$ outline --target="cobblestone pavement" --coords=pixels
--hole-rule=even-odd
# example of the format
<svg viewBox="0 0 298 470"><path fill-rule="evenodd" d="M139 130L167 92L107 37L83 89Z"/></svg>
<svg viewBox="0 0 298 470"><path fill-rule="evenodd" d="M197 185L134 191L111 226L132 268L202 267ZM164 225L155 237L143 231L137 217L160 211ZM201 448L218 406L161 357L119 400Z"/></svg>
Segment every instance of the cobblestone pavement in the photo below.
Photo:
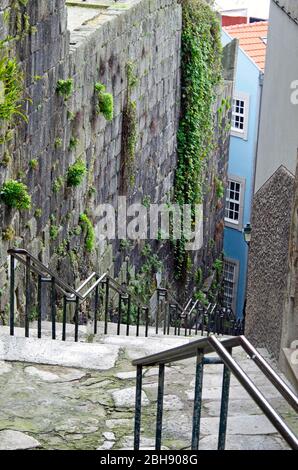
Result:
<svg viewBox="0 0 298 470"><path fill-rule="evenodd" d="M133 416L135 385L135 371L131 364L131 360L157 350L162 342L159 338L142 339L107 337L99 341L108 344L113 344L120 349L112 367L108 370L100 371L34 364L0 362L0 449L35 448L52 449L128 449L133 447ZM193 359L169 365L166 370L163 434L163 446L168 449L186 449L190 447L194 383L195 363ZM231 384L227 445L227 449L283 449L287 447L263 414L233 377ZM220 406L222 365L205 366L200 449L216 449ZM157 385L157 368L144 369L143 390L142 447L148 449L153 448L154 440ZM234 356L242 365L270 401L282 414L298 433L297 417L287 407L274 389L266 380L242 351L236 350ZM177 346L177 340L164 339L167 345Z"/></svg>

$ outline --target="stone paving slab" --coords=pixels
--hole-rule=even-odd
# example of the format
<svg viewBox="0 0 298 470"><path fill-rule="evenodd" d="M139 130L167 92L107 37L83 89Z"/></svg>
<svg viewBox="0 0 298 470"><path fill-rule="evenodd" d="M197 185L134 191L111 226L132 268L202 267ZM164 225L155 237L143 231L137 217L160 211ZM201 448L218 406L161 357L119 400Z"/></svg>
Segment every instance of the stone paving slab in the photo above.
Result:
<svg viewBox="0 0 298 470"><path fill-rule="evenodd" d="M0 431L0 450L25 450L40 447L40 443L35 439L25 434L18 431L6 430L2 430L4 431Z"/></svg>
<svg viewBox="0 0 298 470"><path fill-rule="evenodd" d="M119 349L116 345L100 344L76 343L56 341L48 339L43 339L37 340L33 338L24 338L16 336L12 337L5 334L0 334L0 360L28 362L35 363L58 365L69 367L77 367L100 370L112 369L118 357Z"/></svg>
<svg viewBox="0 0 298 470"><path fill-rule="evenodd" d="M33 363L0 362L0 432L17 432L22 433L13 445L24 445L24 438L29 437L28 448L34 448L33 442L42 449L77 449L90 450L129 449L133 447L135 384L135 371L131 364L131 357L137 357L189 341L183 338L151 338L146 340L139 338L119 338L113 337L101 338L101 344L89 344L84 346L111 348L100 358L103 363L114 347L117 352L112 367L104 370L92 370L82 366L74 368ZM193 393L194 383L195 359L188 360L168 365L165 372L165 387L163 433L163 446L167 449L190 449L193 403L187 394ZM227 449L283 449L287 447L276 431L249 397L234 380L232 380L227 445ZM200 449L215 449L217 441L220 405L220 389L222 366L210 366L204 368L204 381L207 392L204 391L203 400ZM154 448L155 421L157 401L157 378L158 368L144 368L143 375L143 399L145 403L142 414L142 433L141 448L150 449ZM237 349L233 355L249 373L258 379L260 389L265 390L269 382L260 376L254 364L242 351ZM297 426L297 416L290 411L276 392L270 401L282 414L293 427ZM9 443L6 437L3 445L8 448Z"/></svg>

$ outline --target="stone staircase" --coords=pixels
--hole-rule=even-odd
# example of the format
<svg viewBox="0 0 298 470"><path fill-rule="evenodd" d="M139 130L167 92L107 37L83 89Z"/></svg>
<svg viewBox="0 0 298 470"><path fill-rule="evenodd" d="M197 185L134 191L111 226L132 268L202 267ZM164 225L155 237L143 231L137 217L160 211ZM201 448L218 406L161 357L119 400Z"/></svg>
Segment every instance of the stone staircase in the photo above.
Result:
<svg viewBox="0 0 298 470"><path fill-rule="evenodd" d="M99 333L95 336L91 335L87 327L80 327L80 342L51 340L49 324L43 324L43 339L36 339L32 328L31 338L24 338L24 331L17 329L13 338L8 335L5 327L0 328L0 449L40 448L45 449L133 449L135 386L136 371L130 362L134 359L191 342L198 337L182 337L164 336L161 331L155 336L153 330L148 338L110 335L106 336L100 333L103 325L99 325ZM193 406L195 359L188 359L166 367L163 430L163 449L190 449ZM286 444L242 387L232 378L231 385L226 449L287 449ZM200 449L216 449L220 409L222 370L222 365L206 365L204 375ZM297 417L284 400L241 349L235 349L233 355L261 391L297 434L298 430ZM154 444L158 369L145 367L143 374L143 405L141 449L154 449ZM261 351L263 356L275 367L266 351ZM67 324L67 333L71 333L72 326ZM61 325L57 325L58 339Z"/></svg>

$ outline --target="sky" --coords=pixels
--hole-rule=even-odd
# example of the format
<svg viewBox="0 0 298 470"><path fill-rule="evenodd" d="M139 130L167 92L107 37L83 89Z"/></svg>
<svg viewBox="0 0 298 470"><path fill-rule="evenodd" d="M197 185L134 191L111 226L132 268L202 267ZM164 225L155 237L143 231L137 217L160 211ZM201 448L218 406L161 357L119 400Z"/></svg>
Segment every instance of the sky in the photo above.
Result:
<svg viewBox="0 0 298 470"><path fill-rule="evenodd" d="M229 10L234 9L248 9L248 16L258 17L264 19L268 19L269 17L270 0L215 0L215 3L219 9Z"/></svg>

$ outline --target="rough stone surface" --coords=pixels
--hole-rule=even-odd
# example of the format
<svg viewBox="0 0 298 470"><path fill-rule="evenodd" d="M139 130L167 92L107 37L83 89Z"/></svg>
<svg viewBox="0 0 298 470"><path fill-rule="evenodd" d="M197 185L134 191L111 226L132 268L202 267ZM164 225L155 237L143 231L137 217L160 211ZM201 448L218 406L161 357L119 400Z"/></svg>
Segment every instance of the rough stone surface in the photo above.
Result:
<svg viewBox="0 0 298 470"><path fill-rule="evenodd" d="M298 159L297 161L296 178L295 182L294 199L292 214L292 220L290 234L288 269L287 285L283 315L283 319L281 343L281 351L279 364L284 372L286 372L298 391L298 352L297 348L298 328ZM291 349L291 351L286 350Z"/></svg>
<svg viewBox="0 0 298 470"><path fill-rule="evenodd" d="M0 238L0 317L8 324L9 282L9 267L6 250L13 245L22 246L55 271L68 283L76 286L94 270L121 277L125 254L119 248L119 240L108 244L99 239L99 206L106 202L116 207L123 183L121 174L123 153L123 112L127 99L126 64L133 62L138 82L133 91L131 99L136 102L137 120L137 141L135 161L135 184L126 190L129 202L142 202L145 197L156 203L167 203L172 190L177 159L176 151L178 120L180 108L180 71L182 15L180 2L173 0L161 2L143 0L127 1L123 10L116 5L94 17L94 12L83 9L84 19L74 13L69 33L65 0L58 0L54 2L29 0L24 8L37 32L28 36L16 46L15 54L25 75L25 95L32 99L25 104L28 122L20 122L13 138L6 146L0 144L0 164L6 151L12 156L9 165L0 165L0 188L5 180L20 178L27 184L32 200L32 209L20 213L0 204L0 226L5 230L10 227L15 230L15 239L10 241ZM226 130L227 116L223 116L223 122L216 122L215 141L220 142L206 166L206 186L214 189L206 192L205 202L204 248L194 253L194 271L200 262L207 273L222 249L224 207L218 207L214 181L216 174L222 181L226 180L229 134ZM101 82L114 97L114 118L110 123L96 112L95 82ZM96 250L91 254L86 253L85 244L86 234L78 229L80 214L88 210L96 234ZM80 157L86 162L87 173L81 185L75 188L68 187L66 183L68 167ZM24 272L18 265L16 272L15 292L18 322L22 323L24 318ZM66 101L55 92L59 79L73 79L73 95ZM173 275L173 257L156 243L155 248L164 263L164 270L169 278ZM5 0L0 7L0 41L9 32L3 18L10 10L12 0ZM214 109L221 107L222 99L232 96L233 72L220 91ZM143 261L140 255L144 243L135 243L129 260L138 270ZM42 295L44 317L49 311L49 295ZM30 160L38 160L37 169L30 168ZM32 299L36 293L36 284L32 282ZM53 226L57 232L57 237L50 236ZM69 143L77 142L76 148ZM82 320L86 313L83 307ZM211 247L210 240L215 242Z"/></svg>
<svg viewBox="0 0 298 470"><path fill-rule="evenodd" d="M92 450L129 449L133 447L134 413L134 395L135 391L130 374L132 369L130 357L133 351L142 357L151 346L154 351L163 349L161 338L148 338L142 345L133 338L122 338L121 353L111 369L103 370L95 370L78 368L72 369L55 365L47 365L24 363L0 363L0 367L9 369L8 373L0 374L0 429L4 432L17 431L35 439L29 442L28 447L38 440L42 449L73 450L71 449ZM170 450L190 448L192 424L193 401L189 400L186 393L192 390L195 370L195 358L167 366L165 376L165 403L163 421L163 447ZM239 395L239 385L232 379L230 404L229 409L227 449L273 449L286 448L285 444L248 396ZM146 403L142 410L141 433L141 449L154 449L157 390L157 375L145 373L143 377L143 398ZM201 434L202 448L211 449L216 448L220 407L220 387L213 398L209 393L203 395ZM268 389L268 381L261 376L253 362L242 352L236 349L233 355L247 373L256 380L261 391L267 397ZM279 394L271 394L270 402L292 428L298 433L297 415L291 412ZM221 382L222 366L205 366L204 379L208 386ZM105 338L110 347L119 347L118 337ZM23 445L23 434L17 435L13 445ZM107 351L99 357L103 363L111 352ZM181 343L181 339L171 339L173 348Z"/></svg>
<svg viewBox="0 0 298 470"><path fill-rule="evenodd" d="M251 239L248 274L248 286L246 324L245 334L252 343L259 347L265 347L278 359L280 351L285 293L287 285L288 261L288 252L295 178L287 169L281 166L256 194L254 198L252 221L253 230Z"/></svg>
<svg viewBox="0 0 298 470"><path fill-rule="evenodd" d="M10 372L12 368L13 367L9 364L1 361L0 364L0 375L6 374Z"/></svg>
<svg viewBox="0 0 298 470"><path fill-rule="evenodd" d="M116 374L116 376L120 379L126 380L127 379L135 379L136 377L136 372L135 370L133 371L124 372L120 373L122 372Z"/></svg>
<svg viewBox="0 0 298 470"><path fill-rule="evenodd" d="M118 357L119 349L116 345L111 346L102 344L95 344L63 342L44 339L37 340L32 338L11 337L4 334L0 334L0 359L12 361L21 361L45 364L54 364L72 367L91 368L101 370L105 370L113 368ZM46 375L50 378L55 379L52 375Z"/></svg>
<svg viewBox="0 0 298 470"><path fill-rule="evenodd" d="M135 402L135 387L131 387L133 388L128 388L120 390L116 390L112 392L112 396L116 407L120 407L131 408L134 406ZM145 392L143 390L142 393L142 406L147 406L149 405L149 401Z"/></svg>
<svg viewBox="0 0 298 470"><path fill-rule="evenodd" d="M18 431L6 430L2 430L0 433L0 450L22 450L31 449L35 448L40 447L40 443L35 439L23 433Z"/></svg>

